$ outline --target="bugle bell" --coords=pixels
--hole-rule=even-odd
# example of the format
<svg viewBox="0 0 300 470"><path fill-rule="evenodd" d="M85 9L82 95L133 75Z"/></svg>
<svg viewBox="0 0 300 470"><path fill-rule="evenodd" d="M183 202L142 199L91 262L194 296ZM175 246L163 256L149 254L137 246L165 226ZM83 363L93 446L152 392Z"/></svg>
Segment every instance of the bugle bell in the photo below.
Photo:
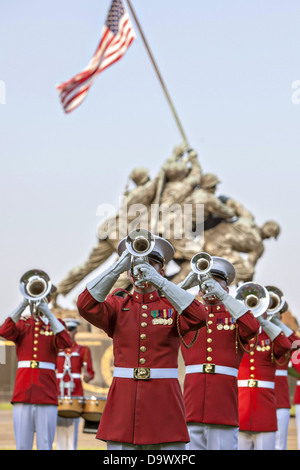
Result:
<svg viewBox="0 0 300 470"><path fill-rule="evenodd" d="M209 278L212 277L210 270L211 270L213 264L213 260L212 258L208 253L204 252L200 252L193 256L192 260L191 261L191 268L198 276L199 284L201 284L204 280ZM208 293L207 289L205 293Z"/></svg>
<svg viewBox="0 0 300 470"><path fill-rule="evenodd" d="M234 295L234 298L244 303L247 308L252 311L253 315L257 318L266 312L269 306L270 302L270 296L268 290L263 286L257 283L253 282L247 282L238 287Z"/></svg>
<svg viewBox="0 0 300 470"><path fill-rule="evenodd" d="M213 260L211 256L207 253L205 252L201 252L195 255L194 255L191 261L191 267L194 272L198 274L198 276L202 276L209 273L211 269L213 264Z"/></svg>
<svg viewBox="0 0 300 470"><path fill-rule="evenodd" d="M126 240L125 244L127 249L131 255L131 272L133 276L133 269L136 264L138 264L137 261L148 261L148 255L153 251L155 244L155 239L151 232L145 229L137 229L129 233ZM136 278L140 281L143 277L141 272Z"/></svg>
<svg viewBox="0 0 300 470"><path fill-rule="evenodd" d="M41 270L33 269L28 271L21 277L20 282L20 290L22 294L25 298L29 300L29 304L31 313L34 317L38 315L39 305L50 293L52 287L52 283L47 273Z"/></svg>
<svg viewBox="0 0 300 470"><path fill-rule="evenodd" d="M278 288L274 286L268 286L270 285L266 286L265 286L270 296L270 304L267 310L267 319L271 320L274 316L275 315L280 316L281 311L285 303L285 300L282 291Z"/></svg>

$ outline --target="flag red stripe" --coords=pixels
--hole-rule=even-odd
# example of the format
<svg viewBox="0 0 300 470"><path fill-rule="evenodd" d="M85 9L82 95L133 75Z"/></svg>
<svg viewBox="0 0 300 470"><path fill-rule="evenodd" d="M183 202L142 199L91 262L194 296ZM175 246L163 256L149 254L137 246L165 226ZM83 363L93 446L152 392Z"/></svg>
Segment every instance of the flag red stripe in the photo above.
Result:
<svg viewBox="0 0 300 470"><path fill-rule="evenodd" d="M128 16L124 7L122 11L123 15L119 20L119 27L116 36L113 32L116 28L117 23L108 21L107 24L109 26L113 25L113 30L109 29L105 24L102 31L102 37L98 46L92 58L87 66L79 73L69 80L58 85L57 87L62 105L65 112L69 112L76 108L85 98L89 89L98 75L109 66L116 62L123 56L130 45L135 38L135 34ZM113 0L110 13L115 8L119 6L120 0Z"/></svg>
<svg viewBox="0 0 300 470"><path fill-rule="evenodd" d="M68 112L72 110L76 107L82 102L86 95L90 87L89 85L82 89L66 102L64 103L64 107ZM81 98L82 99L78 102L76 102L74 106L70 108L70 104L75 102L80 96ZM83 97L82 95L85 93L85 94Z"/></svg>
<svg viewBox="0 0 300 470"><path fill-rule="evenodd" d="M127 46L126 47L124 51L125 52L122 52L118 51L118 54L116 58L115 59L111 59L108 63L107 62L106 64L104 59L101 66L96 72L98 74L101 72L110 65L114 63L121 58L122 58L127 49L133 40L135 38L131 38L129 44L128 42L128 46L124 43L123 45ZM113 53L108 56L108 58L111 57L117 53Z"/></svg>
<svg viewBox="0 0 300 470"><path fill-rule="evenodd" d="M112 63L114 63L117 59L108 63L108 64L103 67L101 67L102 62L106 59L105 53L102 58L100 63L96 69L94 66L94 70L82 72L71 79L66 86L64 91L61 96L62 102L64 106L68 107L68 105L73 99L69 100L68 99L66 103L66 98L77 88L84 82L90 79L94 74L98 74L108 66ZM115 38L114 35L109 41L107 45L106 50L114 42ZM107 38L107 31L105 35ZM87 86L90 87L92 83ZM120 38L118 42L122 39ZM77 94L74 96L77 97ZM123 43L124 45L124 40Z"/></svg>
<svg viewBox="0 0 300 470"><path fill-rule="evenodd" d="M95 66L90 70L86 70L86 71L79 74L72 78L64 88L61 93L61 99L63 103L63 105L66 98L73 90L77 88L92 77L95 73L96 74L99 67L99 64L96 68ZM113 38L111 38L109 42L110 43L112 42ZM82 78L78 78L78 77L82 76Z"/></svg>
<svg viewBox="0 0 300 470"><path fill-rule="evenodd" d="M68 108L70 103L74 100L85 91L89 89L92 83L90 83L79 92L71 98L70 99L66 101L67 96L74 91L77 86L75 86L65 94L63 100L65 108ZM92 72L94 73L90 74L90 78L92 78L92 75L97 74L97 75L106 68L116 62L122 58L125 52L125 49L123 53L118 55L114 60L110 60L107 64L105 64L98 69ZM122 43L122 48L124 45L129 46L134 39L132 36L129 40L128 44L124 44L127 42L126 41L125 39Z"/></svg>
<svg viewBox="0 0 300 470"><path fill-rule="evenodd" d="M116 50L113 50L113 47L111 47L112 51L110 54L105 53L105 58L109 57L114 54L118 52L121 46L122 48L123 46L131 32L129 29L127 30L125 38L123 34L125 28L123 28L122 33L119 38L114 44L115 47L116 45ZM121 40L122 42L120 46L120 44Z"/></svg>
<svg viewBox="0 0 300 470"><path fill-rule="evenodd" d="M64 106L68 107L69 103L75 98L72 98L66 101L66 99L74 89L78 88L81 84L91 78L94 74L97 75L103 70L109 66L116 62L123 56L130 44L134 38L132 37L125 49L124 46L127 45L128 36L131 34L129 29L125 38L121 36L115 44L118 44L118 49L110 54L104 55L97 69L90 72L83 72L74 77L70 82L72 82L66 88L65 93L63 93L61 98ZM85 73L85 76L78 80L77 77L84 74ZM113 43L115 38L114 37L110 40L109 44ZM87 87L91 87L92 81L91 82ZM117 54L118 54L116 58L111 58ZM104 62L108 60L107 64ZM121 51L123 47L124 51ZM77 97L77 94L74 96Z"/></svg>
<svg viewBox="0 0 300 470"><path fill-rule="evenodd" d="M85 80L88 79L91 74L91 68L90 63L83 71L76 75L66 82L65 82L57 87L60 90L68 89L70 85L72 85L75 83L81 83ZM106 41L109 31L108 29L105 34L105 36L101 42L102 43L103 43L105 39ZM111 37L108 46L112 41L114 37Z"/></svg>

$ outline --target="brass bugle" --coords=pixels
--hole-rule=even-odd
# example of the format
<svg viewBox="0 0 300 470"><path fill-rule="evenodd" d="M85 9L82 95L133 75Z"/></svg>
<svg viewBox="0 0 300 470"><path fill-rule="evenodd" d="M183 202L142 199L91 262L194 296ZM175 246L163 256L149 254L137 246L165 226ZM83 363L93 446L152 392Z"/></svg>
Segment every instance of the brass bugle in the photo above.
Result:
<svg viewBox="0 0 300 470"><path fill-rule="evenodd" d="M148 255L153 251L155 244L155 239L152 233L145 229L137 229L129 233L126 240L125 244L127 249L131 255L131 271L133 274L133 269L136 264L138 260L143 260L148 261ZM143 279L141 272L136 278L140 280Z"/></svg>
<svg viewBox="0 0 300 470"><path fill-rule="evenodd" d="M257 283L253 282L247 282L238 287L234 295L234 298L242 302L248 309L252 311L253 315L257 318L266 312L269 306L270 302L270 296L268 290L263 286Z"/></svg>
<svg viewBox="0 0 300 470"><path fill-rule="evenodd" d="M30 310L33 317L37 316L39 312L39 304L50 294L52 287L52 283L49 278L48 274L41 270L37 269L32 269L23 274L20 280L20 290L22 294L29 302Z"/></svg>
<svg viewBox="0 0 300 470"><path fill-rule="evenodd" d="M129 233L126 240L126 249L130 252L132 256L141 257L145 257L150 254L154 247L155 243L154 237L150 232L145 229L137 229Z"/></svg>
<svg viewBox="0 0 300 470"><path fill-rule="evenodd" d="M191 268L198 276L199 283L200 287L201 285L204 281L205 280L212 277L212 275L210 271L213 265L213 260L212 256L205 252L200 252L193 256L192 260L191 261ZM209 293L209 289L205 289L201 288L206 294Z"/></svg>
<svg viewBox="0 0 300 470"><path fill-rule="evenodd" d="M195 255L194 255L191 261L191 267L194 272L200 276L207 275L210 271L212 267L213 263L213 259L212 258L208 253L204 252L201 252Z"/></svg>
<svg viewBox="0 0 300 470"><path fill-rule="evenodd" d="M133 240L132 247L134 253L145 256L145 253L147 253L150 247L150 242L147 237L142 236L138 236Z"/></svg>
<svg viewBox="0 0 300 470"><path fill-rule="evenodd" d="M265 286L269 293L270 297L270 304L267 310L267 319L272 319L276 314L279 318L282 309L285 303L285 300L282 291L278 288L277 287L268 285L269 286Z"/></svg>

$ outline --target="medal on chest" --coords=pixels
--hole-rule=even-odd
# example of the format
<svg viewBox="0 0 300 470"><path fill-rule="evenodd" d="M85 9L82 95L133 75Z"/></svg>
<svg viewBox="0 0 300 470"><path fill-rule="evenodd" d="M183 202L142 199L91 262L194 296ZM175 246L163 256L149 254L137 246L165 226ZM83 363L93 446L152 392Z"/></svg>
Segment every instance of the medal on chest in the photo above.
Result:
<svg viewBox="0 0 300 470"><path fill-rule="evenodd" d="M53 331L51 330L50 326L44 326L46 327L41 327L39 333L42 335L48 336L52 336L53 335Z"/></svg>
<svg viewBox="0 0 300 470"><path fill-rule="evenodd" d="M270 339L266 339L261 341L260 341L256 348L257 350L262 352L269 351L271 348L270 343L271 345L271 343Z"/></svg>
<svg viewBox="0 0 300 470"><path fill-rule="evenodd" d="M172 314L174 313L174 309L170 308L171 309L165 309L155 310L151 311L152 323L154 325L170 325L173 323Z"/></svg>
<svg viewBox="0 0 300 470"><path fill-rule="evenodd" d="M217 319L217 328L218 330L222 330L224 329L226 331L235 329L235 322L233 318L231 317L229 318L221 318Z"/></svg>

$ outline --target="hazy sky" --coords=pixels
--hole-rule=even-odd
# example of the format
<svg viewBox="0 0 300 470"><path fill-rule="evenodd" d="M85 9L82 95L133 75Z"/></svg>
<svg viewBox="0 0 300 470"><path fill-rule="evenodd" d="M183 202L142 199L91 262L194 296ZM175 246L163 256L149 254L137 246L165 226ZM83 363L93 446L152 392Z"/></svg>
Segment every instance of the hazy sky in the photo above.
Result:
<svg viewBox="0 0 300 470"><path fill-rule="evenodd" d="M131 170L138 165L147 166L154 177L174 146L181 142L181 136L136 27L137 38L121 60L100 74L82 105L69 115L63 113L55 86L81 71L89 62L97 46L110 4L110 0L80 0L20 1L0 3L0 26L1 206L1 292L0 321L4 319L20 302L19 279L24 272L34 267L46 270L56 284L73 268L84 262L96 241L97 207L104 203L117 205ZM300 227L298 218L300 123L300 56L299 3L295 0L210 1L194 0L131 0L191 145L197 151L204 172L215 172L222 181L218 192L236 198L254 213L259 225L269 219L277 220L283 230L277 240L266 240L264 254L257 266L255 281L265 284L273 284L282 289L294 315L299 319L298 301L299 251ZM75 290L68 298L71 305L76 295Z"/></svg>

